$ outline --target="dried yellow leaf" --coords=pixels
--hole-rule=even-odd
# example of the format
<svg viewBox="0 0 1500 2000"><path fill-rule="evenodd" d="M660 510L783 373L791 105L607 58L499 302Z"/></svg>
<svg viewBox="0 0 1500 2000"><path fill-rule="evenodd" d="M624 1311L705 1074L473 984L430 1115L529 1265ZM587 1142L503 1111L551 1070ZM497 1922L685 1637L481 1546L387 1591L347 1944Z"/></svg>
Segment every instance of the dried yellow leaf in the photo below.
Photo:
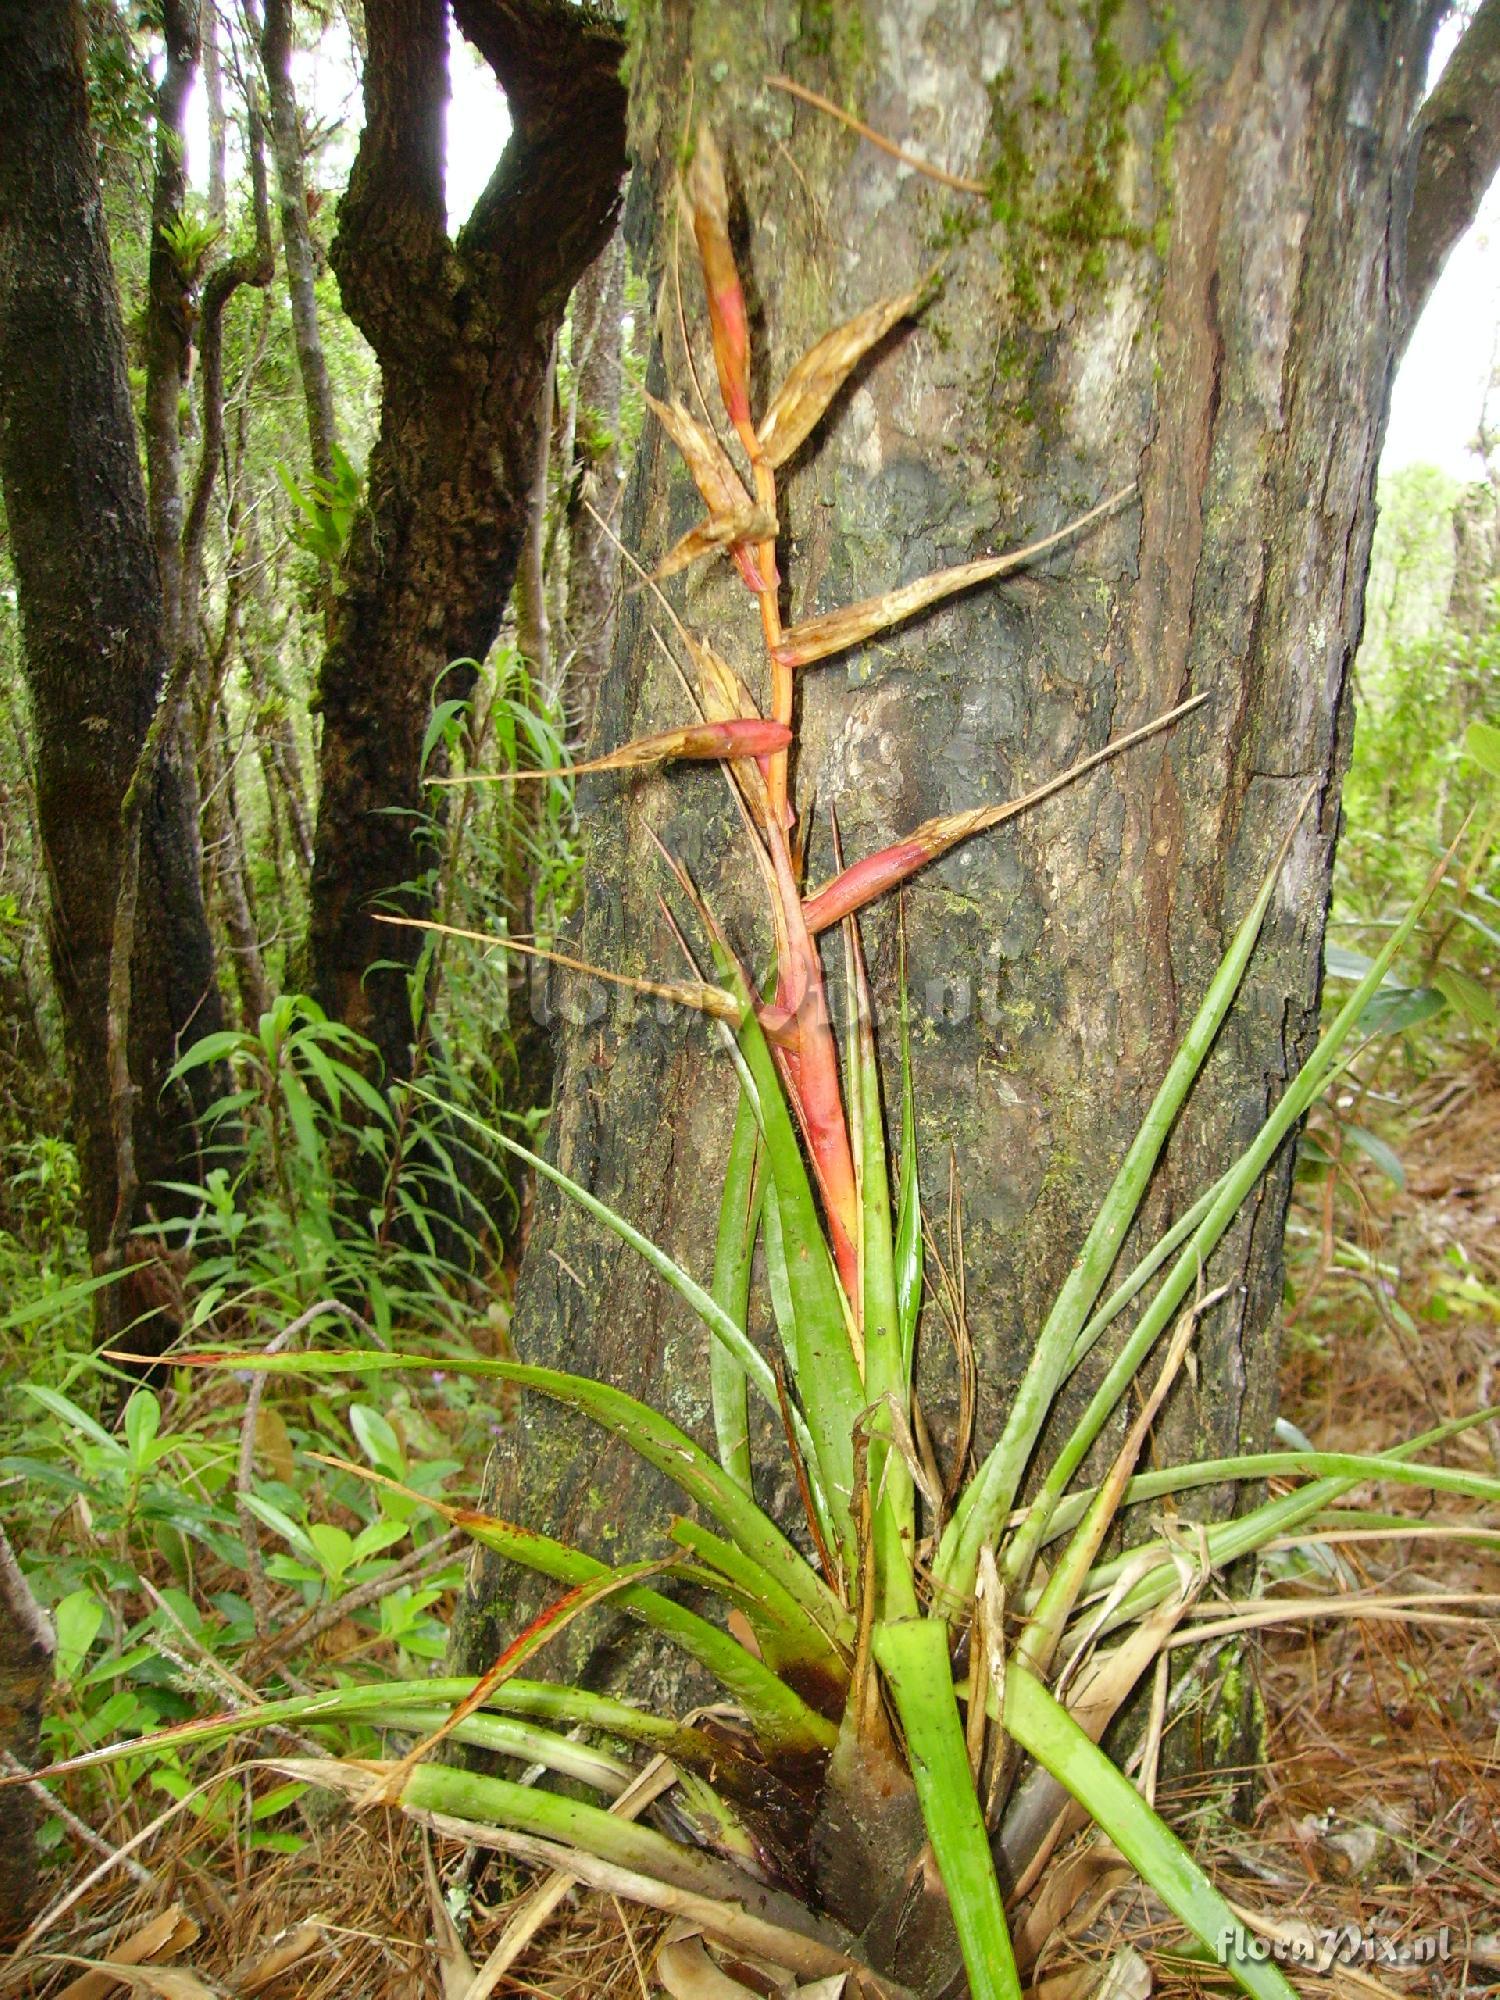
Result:
<svg viewBox="0 0 1500 2000"><path fill-rule="evenodd" d="M783 465L809 436L858 362L901 320L912 313L925 295L922 287L878 303L821 338L796 363L777 392L760 426L759 437L768 462L774 469Z"/></svg>
<svg viewBox="0 0 1500 2000"><path fill-rule="evenodd" d="M722 550L734 551L744 548L748 558L748 545L777 539L778 527L775 516L747 502L743 511L717 518L710 517L683 536L664 557L652 574L652 581L663 581L704 557ZM746 578L752 589L765 588L764 580L755 580L747 573Z"/></svg>
<svg viewBox="0 0 1500 2000"><path fill-rule="evenodd" d="M759 715L758 705L735 669L706 640L682 627L681 635L694 666L696 683L694 692L705 715L711 719L753 719ZM755 825L765 834L771 823L770 798L761 768L753 759L739 758L726 766Z"/></svg>
<svg viewBox="0 0 1500 2000"><path fill-rule="evenodd" d="M751 510L752 499L724 449L712 432L697 422L676 400L666 405L646 392L645 401L675 443L714 521Z"/></svg>
<svg viewBox="0 0 1500 2000"><path fill-rule="evenodd" d="M1110 512L1135 489L1132 483L1051 535L1011 552L984 558L930 574L907 585L792 627L774 651L774 658L785 668L803 667L846 650L910 618L946 597L1023 567Z"/></svg>

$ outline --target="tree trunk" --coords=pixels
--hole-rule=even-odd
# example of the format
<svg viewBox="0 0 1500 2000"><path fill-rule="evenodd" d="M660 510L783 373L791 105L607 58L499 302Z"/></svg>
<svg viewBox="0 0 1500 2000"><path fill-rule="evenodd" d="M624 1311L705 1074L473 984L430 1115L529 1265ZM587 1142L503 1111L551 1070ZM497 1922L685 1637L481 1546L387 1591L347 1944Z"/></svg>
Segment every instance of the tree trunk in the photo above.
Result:
<svg viewBox="0 0 1500 2000"><path fill-rule="evenodd" d="M186 106L197 72L200 49L198 0L167 0L161 11L166 52L162 78L155 91L155 144L145 332L146 366L144 425L149 507L170 657L181 639L184 508L182 481L182 412L186 402L196 333L196 288L202 261L188 239L174 235L184 224L188 189L185 143Z"/></svg>
<svg viewBox="0 0 1500 2000"><path fill-rule="evenodd" d="M526 501L526 520L514 591L517 648L540 702L550 707L555 699L553 683L553 627L549 604L548 553L548 512L556 374L556 342L554 337L542 379L535 431L535 455L530 489Z"/></svg>
<svg viewBox="0 0 1500 2000"><path fill-rule="evenodd" d="M568 506L569 546L566 589L568 659L563 693L569 724L581 743L590 739L599 687L613 650L619 561L616 547L600 520L619 533L620 437L626 254L623 234L618 233L580 281L573 300L573 355L575 379L571 483Z"/></svg>
<svg viewBox="0 0 1500 2000"><path fill-rule="evenodd" d="M54 972L63 1016L88 1239L97 1257L115 1241L121 1152L111 1121L107 1026L112 938L124 847L121 811L166 674L169 636L140 471L121 325L88 122L81 10L66 0L5 0L0 18L0 469L16 564L27 682L35 720L38 814L48 859ZM135 1171L147 1196L160 1178L196 1178L192 1104L163 1093L165 1075L187 1042L221 1024L200 883L191 792L179 757L158 758L142 796L138 922L132 959L129 1055ZM133 1201L123 1224L145 1212Z"/></svg>
<svg viewBox="0 0 1500 2000"><path fill-rule="evenodd" d="M298 112L291 74L292 0L266 0L260 48L267 79L270 132L279 193L283 243L295 344L305 404L312 470L325 480L334 477L333 450L337 437L332 391L322 347L316 301L317 263L311 236Z"/></svg>
<svg viewBox="0 0 1500 2000"><path fill-rule="evenodd" d="M36 1758L42 1720L53 1677L56 1638L17 1564L4 1530L0 1527L0 1768L13 1777L19 1769L31 1770ZM34 1842L38 1803L29 1788L12 1784L0 1788L0 1946L11 1945L21 1936L34 1909L40 1880Z"/></svg>
<svg viewBox="0 0 1500 2000"><path fill-rule="evenodd" d="M202 18L202 66L208 128L208 186L206 200L207 217L211 223L223 226L226 215L227 120L223 88L223 67L219 41L219 21L215 0L209 0Z"/></svg>
<svg viewBox="0 0 1500 2000"><path fill-rule="evenodd" d="M1435 9L1423 0L1268 0L1178 11L1174 28L1145 0L1039 8L893 0L814 10L779 0L729 23L717 0L659 0L638 10L631 73L633 249L660 289L650 387L697 407L675 327L673 174L691 101L726 151L761 409L794 360L829 327L941 265L944 288L919 325L895 332L856 376L786 482L779 551L788 619L850 603L949 563L1034 540L1134 480L1137 494L1092 531L1010 582L981 589L798 681L810 882L828 878L832 816L853 859L938 814L1009 798L1195 692L1207 706L1031 814L932 865L906 892L919 1148L929 1213L941 1216L955 1160L969 1332L978 1359L978 1449L992 1443L1041 1320L1253 889L1314 789L1242 993L1157 1172L1143 1224L1154 1234L1182 1212L1253 1135L1310 1043L1349 719L1344 684L1358 635L1389 376L1405 323L1391 222ZM707 1281L736 1081L704 1024L556 974L564 1018L550 1147L560 1165ZM598 1372L708 1438L706 1334L639 1261L548 1188L540 1192L513 1327L524 1360ZM743 937L736 819L718 775L591 779L580 957L633 975L680 976L648 833L656 832ZM1182 1383L1155 1433L1163 1460L1263 1447L1274 1411L1283 1216L1291 1164L1287 1154L1215 1258L1207 1283L1230 1288L1199 1329L1197 1384ZM659 1548L673 1499L629 1457L539 1399L525 1402L500 1447L485 1504L612 1559ZM685 719L684 697L650 630L665 621L639 593L628 598L595 738L601 748ZM650 566L701 511L673 452L649 418L627 509L628 541ZM686 621L752 674L754 610L724 561L669 587ZM516 1573L489 1559L477 1568L459 1651L486 1661L536 1599ZM764 81L781 70L843 104L929 163L984 183L983 198L939 186ZM921 1398L944 1465L955 1450L958 1381L938 1314L921 1331ZM896 912L885 905L864 926L887 1025L895 992ZM694 326L703 308L684 228L682 295ZM1098 1382L1102 1350L1071 1385L1069 1409Z"/></svg>
<svg viewBox="0 0 1500 2000"><path fill-rule="evenodd" d="M321 679L321 790L309 923L314 992L329 1013L372 1035L392 1076L408 1073L411 1023L403 966L415 957L416 937L376 922L381 904L421 912L427 901L418 881L432 863L420 833L422 745L438 676L453 662L481 660L492 643L515 576L535 466L541 387L553 338L574 281L607 238L624 164L619 40L591 11L521 0L455 0L456 22L494 69L510 104L514 131L492 180L455 243L446 237L441 138L447 80L444 0L367 0L366 123L332 254L347 310L374 346L382 368L381 430L370 459L367 502L350 536ZM471 667L446 678L444 695L468 692Z"/></svg>

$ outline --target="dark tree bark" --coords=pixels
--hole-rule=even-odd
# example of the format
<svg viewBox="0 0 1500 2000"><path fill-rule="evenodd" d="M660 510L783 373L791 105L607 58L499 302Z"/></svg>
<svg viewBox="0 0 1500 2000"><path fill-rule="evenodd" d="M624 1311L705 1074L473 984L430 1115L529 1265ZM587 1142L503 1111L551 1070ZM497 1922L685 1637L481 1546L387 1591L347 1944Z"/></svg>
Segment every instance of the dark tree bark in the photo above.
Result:
<svg viewBox="0 0 1500 2000"><path fill-rule="evenodd" d="M573 469L568 505L569 540L566 599L567 665L564 680L564 699L569 723L581 742L590 738L599 688L613 650L619 561L616 547L600 520L619 533L620 462L619 431L621 413L626 252L623 234L617 234L580 281L573 299L574 416L571 428Z"/></svg>
<svg viewBox="0 0 1500 2000"><path fill-rule="evenodd" d="M549 705L556 699L553 683L554 631L549 601L548 550L549 546L548 517L556 379L556 343L554 337L541 385L535 432L535 450L530 489L526 499L526 522L514 590L517 648L542 703Z"/></svg>
<svg viewBox="0 0 1500 2000"><path fill-rule="evenodd" d="M657 286L671 286L674 170L690 94L725 149L751 311L759 406L812 339L862 306L916 284L946 244L944 290L919 327L893 336L839 400L831 429L788 479L779 555L792 617L832 608L973 555L1033 540L1133 479L1139 496L1085 538L1011 583L982 590L800 680L802 798L816 797L809 879L827 879L832 812L851 858L882 846L929 816L1012 796L1193 692L1208 706L1003 832L986 836L918 876L907 895L920 1151L928 1206L941 1214L953 1149L963 1214L968 1322L979 1365L978 1449L992 1442L1041 1319L1226 943L1310 788L1315 788L1243 991L1155 1178L1144 1223L1156 1235L1243 1149L1306 1051L1316 1023L1322 938L1388 385L1404 329L1396 215L1435 9L1424 0L1263 0L1179 10L1171 33L1146 0L1046 8L871 0L818 17L776 0L727 24L715 0L659 0L638 10L631 73L633 243ZM559 978L564 1020L550 1145L559 1164L706 1280L736 1081L702 1023ZM547 1188L526 1253L513 1332L523 1359L600 1373L707 1439L705 1332L633 1255ZM580 957L636 975L677 971L647 832L656 832L735 925L744 926L736 820L717 776L591 780ZM1285 1156L1207 1274L1229 1292L1201 1324L1197 1386L1182 1384L1155 1433L1162 1459L1260 1448L1274 1413L1282 1228L1291 1161ZM614 1559L656 1548L672 1501L631 1457L537 1399L524 1402L498 1453L485 1504ZM649 630L663 620L630 596L594 739L603 747L684 719L683 697ZM697 515L681 466L653 424L636 465L625 538L649 565ZM937 164L987 183L987 201L939 189L763 82L784 70ZM682 615L753 675L753 612L727 563L680 589ZM487 1661L535 1599L514 1570L479 1566L460 1652ZM942 1326L930 1311L921 1334L923 1403L941 1455L953 1450L958 1395ZM691 396L668 290L651 387ZM878 989L893 997L896 921L888 907L865 925ZM684 258L686 310L701 321L701 290Z"/></svg>
<svg viewBox="0 0 1500 2000"><path fill-rule="evenodd" d="M185 146L185 108L197 73L201 44L198 0L165 0L162 13L166 65L156 90L153 186L145 334L146 382L143 419L150 519L162 594L169 652L174 652L181 636L184 512L181 417L197 333L197 282L201 276L200 262L173 238L183 220L188 192Z"/></svg>
<svg viewBox="0 0 1500 2000"><path fill-rule="evenodd" d="M0 1768L13 1776L17 1766L29 1770L35 1762L46 1701L53 1675L55 1636L16 1562L5 1532L0 1528ZM24 1932L35 1905L40 1878L34 1848L37 1801L25 1786L0 1786L0 1945L12 1945Z"/></svg>
<svg viewBox="0 0 1500 2000"><path fill-rule="evenodd" d="M381 430L370 460L367 502L350 536L321 681L321 791L309 922L314 993L331 1013L372 1035L392 1076L407 1073L411 1027L403 974L369 971L377 961L414 957L414 937L377 924L375 909L430 866L409 816L423 809L419 756L437 677L453 660L481 660L493 641L515 575L536 459L540 391L553 338L573 283L607 238L624 164L619 32L590 9L558 0L455 0L457 24L494 70L509 102L514 131L490 184L455 243L446 236L441 123L447 93L444 0L368 0L366 123L332 254L347 310L374 347L382 369ZM446 679L444 693L466 693L471 669ZM405 894L404 908L422 910L422 894Z"/></svg>
<svg viewBox="0 0 1500 2000"><path fill-rule="evenodd" d="M179 758L159 757L144 778L139 815L139 922L130 967L128 1123L113 1131L109 1087L110 966L116 902L127 845L121 814L168 669L170 636L141 477L119 311L88 124L81 9L65 0L4 0L0 21L0 467L15 556L28 687L35 720L38 811L50 882L53 966L63 1016L89 1246L103 1257L145 1209L128 1184L196 1177L191 1103L163 1093L164 1076L185 1043L219 1024L217 992L199 879L192 796Z"/></svg>

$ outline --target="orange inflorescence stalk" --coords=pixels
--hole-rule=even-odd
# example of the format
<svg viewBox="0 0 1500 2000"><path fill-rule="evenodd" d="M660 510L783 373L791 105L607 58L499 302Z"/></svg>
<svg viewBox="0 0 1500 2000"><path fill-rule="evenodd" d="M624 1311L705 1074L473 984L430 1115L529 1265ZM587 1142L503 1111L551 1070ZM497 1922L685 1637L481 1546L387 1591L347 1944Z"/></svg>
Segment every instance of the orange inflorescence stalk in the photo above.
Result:
<svg viewBox="0 0 1500 2000"><path fill-rule="evenodd" d="M860 1307L859 1202L850 1132L816 937L970 835L1005 820L1184 711L1116 741L1021 800L927 821L904 840L849 867L818 892L804 898L792 841L795 816L787 797L795 670L847 649L967 588L1025 566L1121 502L1129 488L1038 543L939 572L889 593L783 630L778 603L776 473L810 437L850 373L900 320L919 311L931 284L878 302L822 337L793 366L756 427L750 401L750 345L744 294L730 238L724 164L710 129L701 125L682 191L699 252L720 397L748 464L748 482L707 422L701 424L676 403L647 402L677 446L706 504L708 518L680 540L656 571L662 577L719 551L728 552L758 602L770 695L767 729L778 733L731 766L770 895L776 957L774 993L756 1007L812 1164L857 1343ZM759 713L733 671L706 643L684 635L697 672L701 710L724 730L737 718L746 744Z"/></svg>

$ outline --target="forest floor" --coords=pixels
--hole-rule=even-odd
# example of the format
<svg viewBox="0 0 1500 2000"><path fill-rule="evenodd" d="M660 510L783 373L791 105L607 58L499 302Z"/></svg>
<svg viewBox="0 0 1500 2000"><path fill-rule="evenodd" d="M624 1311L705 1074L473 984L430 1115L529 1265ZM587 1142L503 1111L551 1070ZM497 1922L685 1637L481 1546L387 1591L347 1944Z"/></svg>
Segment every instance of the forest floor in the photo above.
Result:
<svg viewBox="0 0 1500 2000"><path fill-rule="evenodd" d="M1225 1784L1157 1793L1234 1901L1292 1953L1341 1939L1340 1961L1320 1973L1294 1961L1285 1968L1304 1994L1429 1994L1440 2000L1500 1994L1500 1538L1473 1536L1465 1500L1392 1487L1359 1502L1422 1515L1422 1529L1395 1539L1356 1529L1321 1561L1294 1547L1264 1601L1276 1616L1250 1648L1267 1749L1245 1825L1225 1813ZM0 1965L0 1990L92 2000L128 1989L108 1973L80 1969L131 1944L152 1964L126 1976L129 1990L188 2000L213 1992L277 2000L447 2000L489 1990L569 2000L651 1995L659 1920L607 1898L571 1898L494 1989L473 1982L527 1889L500 1872L469 1878L466 1852L396 1819L338 1813L296 1856L258 1856L249 1872L237 1838L210 1854L169 1828L135 1852L144 1877L133 1886L108 1870L55 1918L26 1968ZM1298 1193L1289 1240L1292 1287L1284 1354L1283 1409L1318 1446L1376 1452L1425 1427L1500 1400L1500 1072L1479 1064L1428 1082L1388 1134L1406 1168L1404 1188L1382 1179L1362 1155L1331 1201L1315 1185ZM1032 1982L1038 2000L1129 2000L1228 1991L1228 1980L1178 1956L1186 1936L1144 1898L1119 1856L1096 1840L1065 1851L1047 1873ZM1468 1431L1447 1446L1453 1462L1500 1472L1500 1424ZM1338 1151L1338 1126L1324 1113L1320 1136ZM1359 1615L1338 1615L1338 1600L1359 1593Z"/></svg>

